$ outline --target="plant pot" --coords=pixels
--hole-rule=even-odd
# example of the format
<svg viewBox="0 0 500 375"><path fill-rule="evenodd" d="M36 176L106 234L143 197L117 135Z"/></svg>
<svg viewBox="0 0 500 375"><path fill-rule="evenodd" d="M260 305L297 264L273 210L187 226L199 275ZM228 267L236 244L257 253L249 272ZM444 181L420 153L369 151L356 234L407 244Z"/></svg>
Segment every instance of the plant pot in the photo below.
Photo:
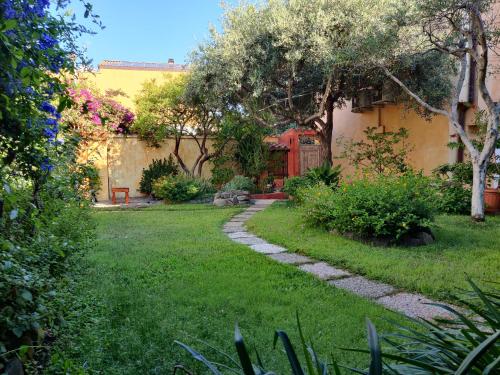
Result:
<svg viewBox="0 0 500 375"><path fill-rule="evenodd" d="M486 190L485 188L484 199L486 207L486 212L491 213L500 213L500 190L498 189L487 188Z"/></svg>

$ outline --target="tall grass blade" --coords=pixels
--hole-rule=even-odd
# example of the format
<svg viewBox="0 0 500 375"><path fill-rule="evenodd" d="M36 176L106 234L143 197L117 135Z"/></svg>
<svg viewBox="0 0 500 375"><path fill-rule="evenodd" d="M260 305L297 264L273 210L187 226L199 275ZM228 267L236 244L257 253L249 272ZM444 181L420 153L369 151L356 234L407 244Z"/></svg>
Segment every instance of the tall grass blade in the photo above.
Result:
<svg viewBox="0 0 500 375"><path fill-rule="evenodd" d="M296 354L292 344L291 343L288 336L287 336L286 332L282 331L275 331L274 344L275 347L278 339L281 339L290 364L292 369L292 375L304 375L304 373Z"/></svg>
<svg viewBox="0 0 500 375"><path fill-rule="evenodd" d="M194 359L202 363L209 369L212 374L217 375L222 375L216 367L202 355L195 350L186 345L181 342L177 341L173 341L178 345L180 346L184 349L189 352Z"/></svg>
<svg viewBox="0 0 500 375"><path fill-rule="evenodd" d="M374 326L368 318L367 320L368 342L370 350L371 360L369 370L369 375L382 375L383 369L381 350L378 335Z"/></svg>
<svg viewBox="0 0 500 375"><path fill-rule="evenodd" d="M239 329L238 325L236 323L235 329L235 333L234 340L238 356L240 360L241 365L244 375L255 375L254 369L247 350L242 336Z"/></svg>
<svg viewBox="0 0 500 375"><path fill-rule="evenodd" d="M495 332L497 333L492 334L489 338L484 341L477 347L473 351L469 353L460 366L456 372L456 375L461 375L466 374L469 370L488 350L491 346L496 344L497 341L500 336L500 331Z"/></svg>

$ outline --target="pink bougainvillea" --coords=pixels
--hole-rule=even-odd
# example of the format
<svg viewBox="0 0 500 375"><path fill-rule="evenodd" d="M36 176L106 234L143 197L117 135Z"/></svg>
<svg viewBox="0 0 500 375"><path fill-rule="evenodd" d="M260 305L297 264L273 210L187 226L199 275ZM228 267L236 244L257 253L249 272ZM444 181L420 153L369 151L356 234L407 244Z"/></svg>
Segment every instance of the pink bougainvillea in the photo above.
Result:
<svg viewBox="0 0 500 375"><path fill-rule="evenodd" d="M82 88L80 89L69 89L68 93L73 103L73 105L63 113L63 122L82 135L91 136L95 136L110 132L117 134L126 134L130 132L130 128L136 116L128 109L113 99L99 95L94 94L88 89Z"/></svg>

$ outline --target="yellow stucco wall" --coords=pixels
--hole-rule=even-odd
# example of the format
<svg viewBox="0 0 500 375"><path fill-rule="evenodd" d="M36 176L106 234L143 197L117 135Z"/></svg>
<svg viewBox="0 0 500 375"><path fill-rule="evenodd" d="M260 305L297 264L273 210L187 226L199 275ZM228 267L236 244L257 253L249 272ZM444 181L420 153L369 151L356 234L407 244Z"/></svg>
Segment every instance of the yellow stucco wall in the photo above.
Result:
<svg viewBox="0 0 500 375"><path fill-rule="evenodd" d="M129 187L131 197L138 197L143 195L139 191L139 185L141 178L143 169L148 167L152 160L166 158L173 152L174 146L174 139L168 139L158 148L147 146L146 142L140 140L135 136L115 136L106 143L101 142L97 142L91 145L92 152L83 156L93 160L99 171L101 179L101 190L97 193L98 200L109 200L112 187ZM180 154L186 164L189 168L193 165L196 158L199 154L198 147L194 140L186 138L181 141ZM211 174L211 165L208 161L204 166L202 177L209 178ZM210 151L213 142L209 140L208 145Z"/></svg>
<svg viewBox="0 0 500 375"><path fill-rule="evenodd" d="M104 93L108 90L120 90L126 94L125 96L117 96L115 99L127 107L134 111L135 107L134 102L135 98L140 91L144 82L154 79L159 80L163 79L167 75L173 75L186 74L186 72L155 70L123 69L118 69L104 68L94 72L85 73L81 78L87 80L103 93Z"/></svg>
<svg viewBox="0 0 500 375"><path fill-rule="evenodd" d="M449 161L449 150L447 146L449 139L449 127L447 119L442 116L434 116L431 121L427 121L413 111L405 111L401 106L389 105L362 113L351 113L351 105L349 101L346 108L334 110L333 140L332 144L334 159L334 164L342 166L344 175L350 175L354 174L354 168L344 160L339 158L343 148L336 143L343 138L347 140L360 140L364 138L364 130L368 127L383 127L387 131L396 131L402 127L406 128L409 132L408 144L415 146L409 155L411 165L418 170L423 170L425 174L430 174L434 168Z"/></svg>

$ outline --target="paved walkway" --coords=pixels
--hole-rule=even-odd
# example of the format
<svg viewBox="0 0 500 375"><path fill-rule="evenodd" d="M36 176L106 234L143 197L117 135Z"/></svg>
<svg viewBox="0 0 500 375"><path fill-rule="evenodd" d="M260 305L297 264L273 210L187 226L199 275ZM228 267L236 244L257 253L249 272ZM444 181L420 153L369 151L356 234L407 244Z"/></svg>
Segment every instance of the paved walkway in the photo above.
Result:
<svg viewBox="0 0 500 375"><path fill-rule="evenodd" d="M438 306L428 305L441 302L431 300L421 295L402 291L390 285L370 280L362 276L355 275L346 270L334 267L306 256L288 252L286 248L269 243L247 231L244 223L256 213L263 210L272 204L275 200L256 200L255 204L242 213L235 216L225 224L223 230L229 238L238 243L246 245L256 252L264 254L275 261L296 266L301 270L312 274L328 283L334 287L346 290L362 297L370 299L379 304L413 318L423 318L428 319L453 317L448 311Z"/></svg>

